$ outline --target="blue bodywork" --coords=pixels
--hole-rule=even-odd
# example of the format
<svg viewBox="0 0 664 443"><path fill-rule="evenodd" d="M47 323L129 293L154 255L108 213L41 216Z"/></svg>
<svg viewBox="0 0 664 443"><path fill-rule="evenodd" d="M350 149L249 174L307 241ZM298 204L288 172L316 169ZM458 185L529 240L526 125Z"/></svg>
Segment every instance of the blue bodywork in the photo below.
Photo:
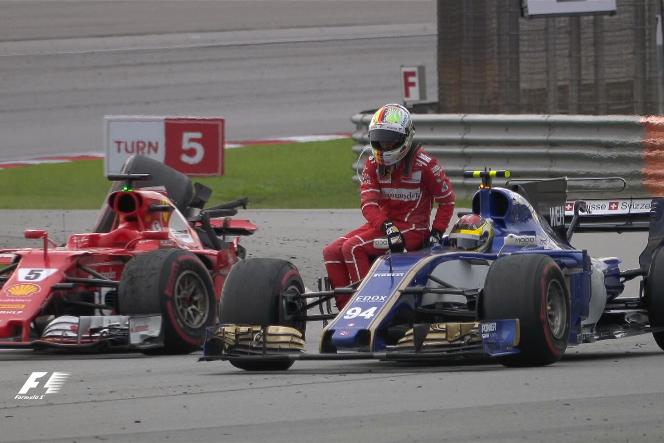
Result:
<svg viewBox="0 0 664 443"><path fill-rule="evenodd" d="M356 292L344 308L325 329L321 341L321 352L341 352L345 351L380 352L386 350L385 329L404 310L414 310L423 295L400 292L410 287L424 287L434 269L442 263L453 260L491 262L505 254L544 254L550 256L559 266L566 277L570 296L571 324L569 343L576 344L582 321L588 314L591 291L591 261L586 251L574 249L533 207L529 201L517 192L503 188L483 188L477 192L473 201L474 212L491 221L494 227L494 237L491 249L484 253L455 251L444 245L418 251L399 254L391 254L378 258ZM513 339L514 327L513 322L498 327L504 336L504 341L496 334L483 336L484 351L492 355L502 355L511 351L503 345ZM528 236L531 243L526 246L505 245L505 237L509 235ZM559 213L552 210L550 216L555 226ZM609 267L617 270L617 263L610 263Z"/></svg>

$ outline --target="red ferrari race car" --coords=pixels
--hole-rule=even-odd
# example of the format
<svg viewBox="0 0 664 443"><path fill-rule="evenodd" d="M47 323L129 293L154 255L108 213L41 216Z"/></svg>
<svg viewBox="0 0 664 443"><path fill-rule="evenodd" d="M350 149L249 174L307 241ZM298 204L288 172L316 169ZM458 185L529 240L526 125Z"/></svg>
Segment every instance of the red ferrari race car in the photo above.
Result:
<svg viewBox="0 0 664 443"><path fill-rule="evenodd" d="M200 348L207 327L215 323L222 286L231 268L246 253L239 243L239 235L251 235L257 227L249 221L230 218L248 201L244 199L204 209L212 190L149 157L135 156L128 160L121 174L109 177L114 183L92 232L71 235L64 245L55 245L45 230L25 230L25 238L42 241L38 247L0 250L0 348L46 348L101 350L112 348L137 349L147 352L187 353Z"/></svg>

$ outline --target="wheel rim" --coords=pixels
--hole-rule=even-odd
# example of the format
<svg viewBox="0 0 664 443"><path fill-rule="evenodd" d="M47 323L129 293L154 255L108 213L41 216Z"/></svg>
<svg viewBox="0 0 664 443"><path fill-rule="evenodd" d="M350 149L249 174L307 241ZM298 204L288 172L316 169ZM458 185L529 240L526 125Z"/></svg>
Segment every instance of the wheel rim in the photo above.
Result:
<svg viewBox="0 0 664 443"><path fill-rule="evenodd" d="M205 325L208 316L209 304L207 289L202 279L194 271L184 271L177 279L175 284L174 297L177 315L187 327L195 329Z"/></svg>
<svg viewBox="0 0 664 443"><path fill-rule="evenodd" d="M295 282L290 282L284 291L285 295L286 294L292 295L296 297L302 293L299 285ZM288 302L286 298L284 298L284 304L282 307L282 311L285 316L293 313L288 309L289 307ZM300 331L304 330L304 326L306 325L306 322L297 322L293 325ZM298 306L298 311L301 306Z"/></svg>
<svg viewBox="0 0 664 443"><path fill-rule="evenodd" d="M555 339L562 339L566 329L567 310L565 300L565 294L559 281L554 280L549 283L547 290L546 304L547 310L547 319L549 328L552 334Z"/></svg>

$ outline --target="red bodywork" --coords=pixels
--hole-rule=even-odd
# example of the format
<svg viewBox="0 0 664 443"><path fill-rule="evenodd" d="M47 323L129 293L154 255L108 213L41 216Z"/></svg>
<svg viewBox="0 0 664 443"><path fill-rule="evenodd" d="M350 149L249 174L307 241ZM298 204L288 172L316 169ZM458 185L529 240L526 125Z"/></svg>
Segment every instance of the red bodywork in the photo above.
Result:
<svg viewBox="0 0 664 443"><path fill-rule="evenodd" d="M234 263L238 261L238 236L226 242L226 234L249 235L257 228L251 221L227 218L209 220L215 232L222 237L224 248L217 250L205 246L199 237L200 222L189 222L163 192L149 190L116 191L109 195L107 203L115 218L110 231L71 235L64 246L57 246L50 241L46 231L25 230L25 238L42 239L43 245L33 248L11 249L0 250L0 347L28 347L38 340L41 323L54 316L63 315L75 315L79 309L94 311L94 315L110 315L123 314L101 307L110 306L125 265L135 255L161 248L178 248L190 251L199 257L210 272L218 302L225 279ZM73 309L67 305L73 297L78 303Z"/></svg>

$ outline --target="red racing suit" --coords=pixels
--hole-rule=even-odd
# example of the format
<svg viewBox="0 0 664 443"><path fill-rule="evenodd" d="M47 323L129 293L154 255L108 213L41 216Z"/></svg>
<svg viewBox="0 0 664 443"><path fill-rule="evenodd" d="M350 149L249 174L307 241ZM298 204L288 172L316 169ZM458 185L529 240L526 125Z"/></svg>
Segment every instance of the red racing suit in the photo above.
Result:
<svg viewBox="0 0 664 443"><path fill-rule="evenodd" d="M414 147L413 151L402 161L382 174L373 156L366 161L360 186L361 209L367 223L332 242L323 249L323 257L329 280L334 288L343 287L356 284L365 276L370 267L371 259L383 254L384 250L374 248L373 239L386 237L380 228L385 221L392 221L400 230L404 240L406 250L415 250L420 248L429 237L430 231L429 223L434 202L439 204L431 227L441 232L445 231L453 214L455 198L451 183L436 158L430 156L420 147ZM340 310L347 301L349 296L338 296L336 301Z"/></svg>

